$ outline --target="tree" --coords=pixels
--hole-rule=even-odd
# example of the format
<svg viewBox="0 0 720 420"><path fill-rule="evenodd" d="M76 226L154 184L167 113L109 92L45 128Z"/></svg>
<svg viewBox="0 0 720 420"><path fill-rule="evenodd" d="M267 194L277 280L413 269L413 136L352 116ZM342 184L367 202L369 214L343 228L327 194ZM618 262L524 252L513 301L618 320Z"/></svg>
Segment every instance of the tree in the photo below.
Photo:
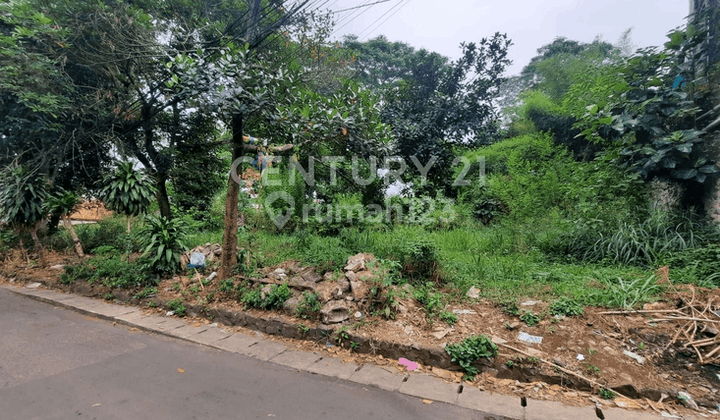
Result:
<svg viewBox="0 0 720 420"><path fill-rule="evenodd" d="M416 51L407 45L387 42L384 38L378 38L361 45L350 38L348 45L358 50L357 67L360 79L370 80L370 86L377 85L383 102L381 113L383 121L391 126L393 135L397 141L397 153L409 162L414 155L423 166L436 159L428 174L431 183L425 188L443 188L446 194L452 194L450 173L454 146L485 144L494 141L497 131L497 116L493 102L497 96L505 68L510 62L507 58L507 50L511 42L506 35L497 33L491 38L484 38L478 43L461 43L462 57L452 62L436 53L420 50ZM421 172L411 164L411 176L417 176ZM370 76L378 73L382 78Z"/></svg>
<svg viewBox="0 0 720 420"><path fill-rule="evenodd" d="M36 172L33 172L24 166L17 165L13 167L7 167L0 177L0 212L3 222L7 223L19 233L23 231L29 232L31 236L42 267L46 265L44 248L38 237L38 231L46 217L44 209L44 202L48 195L47 190L47 181ZM22 239L20 239L20 246L24 250Z"/></svg>
<svg viewBox="0 0 720 420"><path fill-rule="evenodd" d="M84 257L84 253L82 244L74 228L70 219L70 215L78 204L80 202L78 198L73 192L69 191L59 190L55 194L48 197L45 204L47 213L58 216L62 221L64 226L73 240L76 252L80 258Z"/></svg>
<svg viewBox="0 0 720 420"><path fill-rule="evenodd" d="M154 187L151 181L146 178L143 174L133 168L132 162L122 162L118 164L116 171L105 178L105 186L101 192L101 196L106 205L114 211L126 215L127 221L127 232L130 233L131 229L131 217L146 213L149 206L153 199Z"/></svg>

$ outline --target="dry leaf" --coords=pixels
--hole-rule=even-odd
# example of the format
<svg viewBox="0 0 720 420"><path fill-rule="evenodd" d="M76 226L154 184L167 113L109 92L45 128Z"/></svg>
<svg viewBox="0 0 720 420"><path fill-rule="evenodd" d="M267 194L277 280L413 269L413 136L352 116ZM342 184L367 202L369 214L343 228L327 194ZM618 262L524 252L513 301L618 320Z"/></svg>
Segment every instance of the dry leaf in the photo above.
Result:
<svg viewBox="0 0 720 420"><path fill-rule="evenodd" d="M185 370L181 368L179 368L176 370L180 373L185 373Z"/></svg>

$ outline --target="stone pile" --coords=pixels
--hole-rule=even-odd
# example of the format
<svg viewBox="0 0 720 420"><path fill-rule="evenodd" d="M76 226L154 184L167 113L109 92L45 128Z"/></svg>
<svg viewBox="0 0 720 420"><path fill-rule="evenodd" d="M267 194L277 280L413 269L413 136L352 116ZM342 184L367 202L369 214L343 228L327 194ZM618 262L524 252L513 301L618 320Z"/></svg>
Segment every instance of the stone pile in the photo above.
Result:
<svg viewBox="0 0 720 420"><path fill-rule="evenodd" d="M180 258L181 265L183 268L186 267L190 260L191 255L196 252L202 253L205 257L205 262L211 262L217 260L221 257L222 253L222 248L220 244L216 243L214 244L206 243L204 246L202 245L196 247L182 254Z"/></svg>
<svg viewBox="0 0 720 420"><path fill-rule="evenodd" d="M320 312L323 324L334 324L346 321L359 312L361 308L365 307L371 287L370 283L378 277L375 257L371 254L360 254L349 257L342 275L330 271L321 276L313 267L300 267L298 262L286 263L280 267L264 270L262 278L250 279L264 289L273 284L287 284L293 291L293 296L285 302L284 309L293 316L303 301L303 292L315 293L323 306Z"/></svg>

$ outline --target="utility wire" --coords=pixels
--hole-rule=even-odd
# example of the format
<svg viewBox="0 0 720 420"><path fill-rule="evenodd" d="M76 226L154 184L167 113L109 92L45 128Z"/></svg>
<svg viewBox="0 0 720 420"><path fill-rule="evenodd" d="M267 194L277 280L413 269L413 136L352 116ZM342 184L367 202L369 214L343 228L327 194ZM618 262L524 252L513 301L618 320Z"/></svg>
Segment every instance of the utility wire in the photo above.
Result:
<svg viewBox="0 0 720 420"><path fill-rule="evenodd" d="M377 22L384 17L390 13L390 15L372 29L362 40L366 39L376 30L399 11L403 8L408 4L409 4L410 0L404 0L400 0L397 4L390 9L384 14L359 34L360 35L372 27ZM402 1L406 1L403 5Z"/></svg>
<svg viewBox="0 0 720 420"><path fill-rule="evenodd" d="M389 1L391 0L380 0L373 3L368 3L370 4L356 6L349 8L333 11L329 13L335 14L353 10L358 9L363 7L367 7L382 3L384 3Z"/></svg>

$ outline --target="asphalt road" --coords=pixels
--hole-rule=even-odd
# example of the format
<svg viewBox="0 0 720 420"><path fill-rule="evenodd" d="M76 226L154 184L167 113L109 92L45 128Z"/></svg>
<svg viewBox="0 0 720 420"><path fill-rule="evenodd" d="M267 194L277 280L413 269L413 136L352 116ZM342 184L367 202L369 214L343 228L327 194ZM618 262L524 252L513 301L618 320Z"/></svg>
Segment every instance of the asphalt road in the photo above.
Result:
<svg viewBox="0 0 720 420"><path fill-rule="evenodd" d="M438 402L428 405L419 399L350 382L295 370L255 359L117 325L16 295L0 288L0 420L29 419L196 419L319 419L495 419L489 415Z"/></svg>

